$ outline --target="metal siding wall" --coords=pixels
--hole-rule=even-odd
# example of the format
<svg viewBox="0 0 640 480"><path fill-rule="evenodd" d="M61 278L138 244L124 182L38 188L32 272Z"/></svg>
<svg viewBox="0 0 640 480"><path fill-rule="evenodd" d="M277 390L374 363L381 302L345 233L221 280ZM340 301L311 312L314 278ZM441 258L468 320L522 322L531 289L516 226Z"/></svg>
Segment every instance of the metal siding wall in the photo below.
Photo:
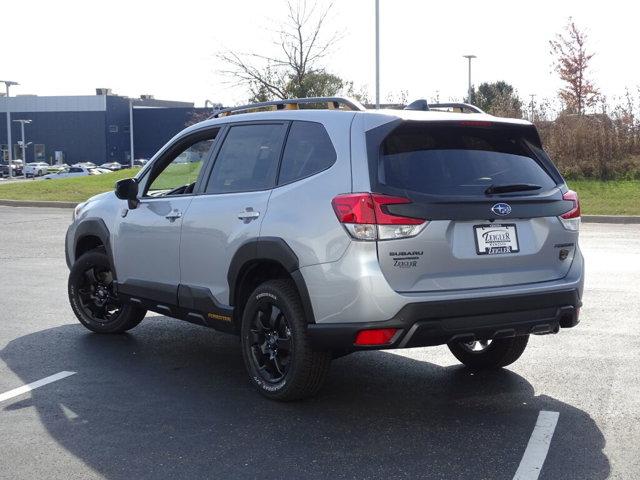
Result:
<svg viewBox="0 0 640 480"><path fill-rule="evenodd" d="M136 158L150 158L169 140L175 135L185 128L194 111L199 110L192 108L134 108L134 149Z"/></svg>
<svg viewBox="0 0 640 480"><path fill-rule="evenodd" d="M128 129L129 125L129 101L127 98L112 96L107 96L106 123L104 133L106 140L106 150L105 154L109 162L117 161L124 164L129 163L128 157L130 149L130 137ZM116 133L110 132L110 126L117 126L118 131ZM134 135L135 133L135 119L134 121Z"/></svg>
<svg viewBox="0 0 640 480"><path fill-rule="evenodd" d="M106 96L27 96L13 96L9 98L9 101L12 111L29 112L68 112L105 111L106 107ZM4 112L6 108L6 98L0 98L0 109Z"/></svg>
<svg viewBox="0 0 640 480"><path fill-rule="evenodd" d="M85 111L75 112L71 111L57 112L19 112L11 111L11 119L32 119L32 123L25 126L25 135L27 142L33 142L27 149L27 162L34 161L34 149L33 144L44 144L46 161L53 157L54 151L59 150L65 152L65 161L70 164L83 161L91 161L97 164L106 162L105 127L105 112L95 111ZM0 112L0 144L6 144L6 112ZM12 122L12 142L14 146L21 138L20 125ZM14 157L18 157L19 152L14 151Z"/></svg>
<svg viewBox="0 0 640 480"><path fill-rule="evenodd" d="M91 161L99 165L108 161L128 162L127 158L130 148L129 131L129 102L127 98L113 96L79 97L11 97L12 110L11 119L32 119L33 123L24 127L27 141L32 143L27 150L27 162L34 161L34 144L44 144L47 163L57 149L65 152L65 161L70 164L83 161ZM169 108L134 108L134 137L136 158L150 158L170 139L186 127L194 112L209 111L205 109L189 107L171 107ZM6 144L5 112L2 98L0 98L0 144ZM14 146L20 138L20 126L12 121L12 142ZM119 130L115 133L110 132L110 125L115 125ZM19 111L18 106L30 109ZM103 111L89 111L93 108ZM18 152L13 153L17 158Z"/></svg>

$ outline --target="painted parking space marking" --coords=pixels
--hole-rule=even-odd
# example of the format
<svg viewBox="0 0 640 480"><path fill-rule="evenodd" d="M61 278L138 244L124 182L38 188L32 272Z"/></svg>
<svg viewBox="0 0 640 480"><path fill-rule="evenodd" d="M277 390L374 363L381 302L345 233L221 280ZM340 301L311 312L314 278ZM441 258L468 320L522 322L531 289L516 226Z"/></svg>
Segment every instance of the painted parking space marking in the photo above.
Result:
<svg viewBox="0 0 640 480"><path fill-rule="evenodd" d="M63 379L72 375L76 374L76 372L67 371L63 371L44 378L0 394L0 402L10 399L33 390L40 387L54 382Z"/></svg>
<svg viewBox="0 0 640 480"><path fill-rule="evenodd" d="M559 417L559 412L544 411L540 411L537 421L526 448L522 459L513 480L534 480L538 479L540 473L547 455L549 448Z"/></svg>

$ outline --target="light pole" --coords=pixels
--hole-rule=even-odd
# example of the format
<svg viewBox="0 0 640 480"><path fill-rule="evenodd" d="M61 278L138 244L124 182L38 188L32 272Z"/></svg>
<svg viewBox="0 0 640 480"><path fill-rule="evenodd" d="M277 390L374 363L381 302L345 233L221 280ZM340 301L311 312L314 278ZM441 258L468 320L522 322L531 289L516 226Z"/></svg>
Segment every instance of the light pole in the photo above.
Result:
<svg viewBox="0 0 640 480"><path fill-rule="evenodd" d="M12 174L11 166L12 154L11 124L10 115L9 98L10 94L9 92L10 86L19 85L19 83L14 81L4 80L0 80L0 82L4 83L6 88L6 113L7 135L8 166L9 178L11 178Z"/></svg>
<svg viewBox="0 0 640 480"><path fill-rule="evenodd" d="M23 175L26 180L26 149L27 145L25 141L25 124L29 124L33 121L29 119L18 119L16 120L12 120L16 123L21 123L21 138L22 160L23 164L22 169Z"/></svg>
<svg viewBox="0 0 640 480"><path fill-rule="evenodd" d="M375 81L376 85L375 89L376 105L376 109L380 109L380 52L379 29L379 0L375 0L375 66Z"/></svg>
<svg viewBox="0 0 640 480"><path fill-rule="evenodd" d="M533 124L534 118L534 112L535 98L536 94L530 94L531 99L530 106L530 120Z"/></svg>
<svg viewBox="0 0 640 480"><path fill-rule="evenodd" d="M471 63L472 59L477 58L477 56L472 54L467 54L469 55L463 55L463 57L468 59L468 95L467 102L471 103L472 91L471 70Z"/></svg>
<svg viewBox="0 0 640 480"><path fill-rule="evenodd" d="M134 99L129 97L129 122L130 144L130 167L133 168L134 166L134 136L133 113L133 103Z"/></svg>

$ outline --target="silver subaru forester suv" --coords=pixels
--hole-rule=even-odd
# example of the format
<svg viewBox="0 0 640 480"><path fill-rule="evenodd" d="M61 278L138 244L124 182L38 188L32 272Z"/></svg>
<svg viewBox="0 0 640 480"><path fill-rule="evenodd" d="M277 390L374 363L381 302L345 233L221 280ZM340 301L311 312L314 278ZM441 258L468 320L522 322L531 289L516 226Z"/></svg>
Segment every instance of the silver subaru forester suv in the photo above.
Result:
<svg viewBox="0 0 640 480"><path fill-rule="evenodd" d="M421 100L402 110L367 110L355 101L336 97L277 101L228 109L175 135L135 177L118 182L115 191L99 195L76 207L66 238L66 257L70 272L68 290L72 310L84 326L97 333L120 333L139 325L148 310L240 336L243 356L252 383L267 397L280 400L300 399L315 394L325 380L332 359L355 351L447 345L458 360L473 369L504 367L521 357L531 334L550 334L577 324L583 286L583 258L577 243L581 211L576 193L571 191L543 149L536 129L530 122L489 116L466 104L430 105Z"/></svg>

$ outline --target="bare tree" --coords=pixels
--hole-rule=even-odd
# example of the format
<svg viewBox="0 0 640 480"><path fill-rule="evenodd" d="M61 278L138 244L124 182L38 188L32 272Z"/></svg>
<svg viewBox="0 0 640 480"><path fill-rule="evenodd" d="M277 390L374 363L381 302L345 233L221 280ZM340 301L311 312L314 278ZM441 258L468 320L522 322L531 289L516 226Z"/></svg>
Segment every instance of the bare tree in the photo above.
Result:
<svg viewBox="0 0 640 480"><path fill-rule="evenodd" d="M586 45L587 35L577 27L570 17L563 34L557 34L555 39L550 41L551 52L555 57L554 68L566 85L559 91L559 95L567 110L574 113L583 114L586 108L593 106L597 103L599 92L592 82L586 77L589 63L595 54L587 52Z"/></svg>
<svg viewBox="0 0 640 480"><path fill-rule="evenodd" d="M325 25L333 3L321 10L315 1L310 4L305 0L287 3L288 11L286 19L277 30L277 54L272 56L258 53L239 53L232 51L225 51L216 56L227 66L220 71L233 80L246 86L249 90L253 101L262 101L276 98L280 99L311 96L334 95L339 91L349 87L349 83L334 75L326 72L320 62L330 53L333 46L340 39L340 34L336 31L325 36Z"/></svg>

